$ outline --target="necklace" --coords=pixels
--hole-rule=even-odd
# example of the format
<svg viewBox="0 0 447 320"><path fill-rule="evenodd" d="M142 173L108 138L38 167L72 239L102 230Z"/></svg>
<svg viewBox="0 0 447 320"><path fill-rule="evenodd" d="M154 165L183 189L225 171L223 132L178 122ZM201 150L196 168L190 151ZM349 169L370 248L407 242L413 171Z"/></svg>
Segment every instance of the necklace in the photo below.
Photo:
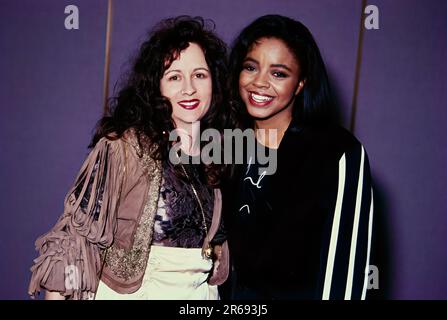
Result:
<svg viewBox="0 0 447 320"><path fill-rule="evenodd" d="M180 162L181 167L183 171L189 182L200 208L202 216L202 222L203 228L205 231L205 236L204 241L207 241L208 232L208 228L207 228L204 210L196 189L193 184L191 179L188 174L183 164ZM210 244L209 242L204 246L202 248L202 257L206 258L207 259L211 259L213 255L213 249Z"/></svg>

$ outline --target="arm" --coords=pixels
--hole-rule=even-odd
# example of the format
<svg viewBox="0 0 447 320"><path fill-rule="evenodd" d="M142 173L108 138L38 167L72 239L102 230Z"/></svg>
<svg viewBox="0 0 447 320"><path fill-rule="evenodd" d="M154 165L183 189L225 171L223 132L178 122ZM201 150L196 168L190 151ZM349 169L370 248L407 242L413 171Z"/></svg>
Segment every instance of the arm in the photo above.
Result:
<svg viewBox="0 0 447 320"><path fill-rule="evenodd" d="M90 153L83 165L72 187L65 198L64 207L64 212L54 227L48 233L36 239L36 248L39 252L39 256L34 260L34 264L31 269L32 275L29 287L29 295L34 296L43 288L47 290L46 298L60 298L81 299L96 291L99 280L97 276L101 266L100 250L109 246L113 240L113 232L116 222L116 210L118 203L118 196L123 175L122 170L119 141L112 142L102 138Z"/></svg>
<svg viewBox="0 0 447 320"><path fill-rule="evenodd" d="M212 224L210 228L210 234L214 234L210 242L214 248L214 264L212 273L209 279L208 278L208 283L212 285L220 285L227 279L229 271L229 251L228 244L226 240L226 234L223 226L222 211L222 195L220 189L215 189L214 194L215 196L214 201L213 220Z"/></svg>
<svg viewBox="0 0 447 320"><path fill-rule="evenodd" d="M344 153L340 159L338 165L337 183L332 184L338 189L332 193L329 218L327 222L326 235L323 240L321 252L320 291L319 296L322 300L334 299L365 299L369 267L369 259L371 242L373 211L373 198L368 157L362 145L358 144L354 148Z"/></svg>

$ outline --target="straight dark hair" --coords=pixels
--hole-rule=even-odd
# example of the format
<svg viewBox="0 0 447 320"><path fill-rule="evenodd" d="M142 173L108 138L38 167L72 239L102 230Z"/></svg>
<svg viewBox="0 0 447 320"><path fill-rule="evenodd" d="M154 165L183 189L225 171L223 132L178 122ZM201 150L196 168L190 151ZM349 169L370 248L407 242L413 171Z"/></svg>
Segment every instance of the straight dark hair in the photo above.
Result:
<svg viewBox="0 0 447 320"><path fill-rule="evenodd" d="M229 64L230 75L229 79L230 97L230 104L232 111L238 115L240 127L252 127L253 123L239 94L239 76L242 70L244 60L254 44L261 38L274 38L282 40L294 54L301 71L300 80L305 80L304 87L295 100L293 108L293 121L299 126L312 125L323 125L333 121L334 103L325 66L318 47L310 31L300 22L281 15L265 15L255 20L242 31L233 43Z"/></svg>

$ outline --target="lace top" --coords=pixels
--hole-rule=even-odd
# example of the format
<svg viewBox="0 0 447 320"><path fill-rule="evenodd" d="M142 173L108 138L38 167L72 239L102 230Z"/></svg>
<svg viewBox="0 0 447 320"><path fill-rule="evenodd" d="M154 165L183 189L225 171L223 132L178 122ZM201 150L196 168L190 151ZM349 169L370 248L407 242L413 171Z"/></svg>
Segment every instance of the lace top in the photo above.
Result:
<svg viewBox="0 0 447 320"><path fill-rule="evenodd" d="M213 190L206 185L203 178L199 173L199 165L189 164L184 165L191 182L187 177L176 175L174 167L170 162L163 165L163 176L154 227L153 244L165 246L189 248L198 248L202 246L205 235L205 231L203 225L203 216L199 204L191 186L192 182L197 192L203 207L208 230L210 227L213 209Z"/></svg>

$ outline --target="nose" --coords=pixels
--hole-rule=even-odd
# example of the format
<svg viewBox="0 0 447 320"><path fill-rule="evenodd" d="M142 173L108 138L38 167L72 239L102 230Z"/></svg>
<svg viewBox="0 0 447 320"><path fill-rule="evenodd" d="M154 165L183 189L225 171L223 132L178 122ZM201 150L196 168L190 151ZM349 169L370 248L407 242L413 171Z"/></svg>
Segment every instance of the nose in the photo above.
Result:
<svg viewBox="0 0 447 320"><path fill-rule="evenodd" d="M259 88L267 88L270 86L267 76L268 78L268 76L266 72L258 72L253 82L253 85Z"/></svg>
<svg viewBox="0 0 447 320"><path fill-rule="evenodd" d="M185 79L185 80L182 87L181 93L182 95L186 95L190 96L197 92L196 91L193 81L190 79Z"/></svg>

